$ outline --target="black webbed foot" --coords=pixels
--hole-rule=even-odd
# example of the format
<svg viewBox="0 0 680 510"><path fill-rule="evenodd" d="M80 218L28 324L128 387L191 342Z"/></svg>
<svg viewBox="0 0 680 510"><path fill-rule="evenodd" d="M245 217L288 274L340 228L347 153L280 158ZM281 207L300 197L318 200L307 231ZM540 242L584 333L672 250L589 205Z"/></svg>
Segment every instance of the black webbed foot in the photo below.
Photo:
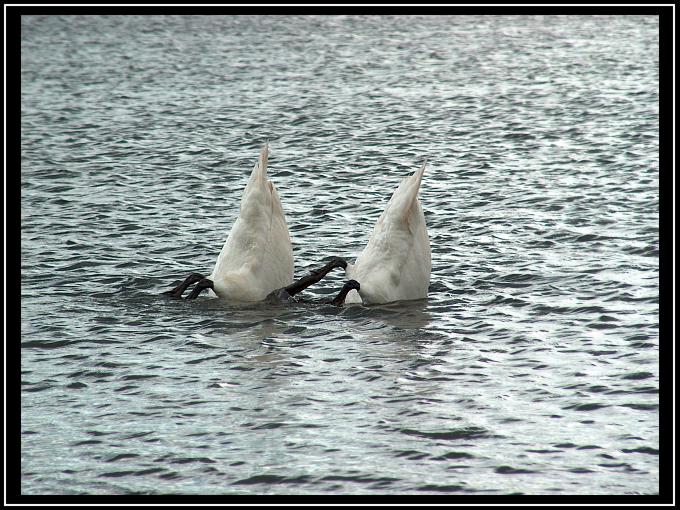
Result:
<svg viewBox="0 0 680 510"><path fill-rule="evenodd" d="M198 273L192 273L178 286L170 290L163 292L162 295L167 295L173 298L179 299L182 295L185 290L192 284L204 279L204 276Z"/></svg>
<svg viewBox="0 0 680 510"><path fill-rule="evenodd" d="M198 282L190 294L188 295L186 299L194 299L204 290L208 288L214 289L214 285L213 281L208 278L203 278Z"/></svg>
<svg viewBox="0 0 680 510"><path fill-rule="evenodd" d="M312 269L309 274L287 286L283 288L290 297L294 296L313 284L318 282L329 273L332 269L339 267L345 268L347 264L345 260L336 256L319 269Z"/></svg>
<svg viewBox="0 0 680 510"><path fill-rule="evenodd" d="M347 294L352 290L360 290L360 284L355 280L350 280L345 283L343 287L337 296L331 301L328 303L337 306L341 306L344 304Z"/></svg>
<svg viewBox="0 0 680 510"><path fill-rule="evenodd" d="M341 267L345 270L347 266L347 262L343 259L339 257L334 257L328 264L328 265L332 265L334 267Z"/></svg>

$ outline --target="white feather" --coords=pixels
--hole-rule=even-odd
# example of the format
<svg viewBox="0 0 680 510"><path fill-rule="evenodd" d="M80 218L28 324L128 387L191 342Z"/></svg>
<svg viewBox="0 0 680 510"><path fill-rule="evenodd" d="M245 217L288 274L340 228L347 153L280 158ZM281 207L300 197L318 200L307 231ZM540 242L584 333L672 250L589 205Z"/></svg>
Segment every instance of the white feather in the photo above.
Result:
<svg viewBox="0 0 680 510"><path fill-rule="evenodd" d="M431 270L431 250L424 215L417 197L426 163L422 168L410 176L403 179L389 201L377 222L366 246L353 264L346 267L346 275L360 283L360 291L353 290L347 295L346 303L361 303L370 304L385 303L394 301L419 299L427 297Z"/></svg>
<svg viewBox="0 0 680 510"><path fill-rule="evenodd" d="M272 291L291 284L293 280L294 265L290 237L280 198L274 185L267 178L268 146L265 144L243 193L240 208L240 213L231 230L218 257L213 271L209 277L214 282L214 291L219 297L236 301L261 301Z"/></svg>

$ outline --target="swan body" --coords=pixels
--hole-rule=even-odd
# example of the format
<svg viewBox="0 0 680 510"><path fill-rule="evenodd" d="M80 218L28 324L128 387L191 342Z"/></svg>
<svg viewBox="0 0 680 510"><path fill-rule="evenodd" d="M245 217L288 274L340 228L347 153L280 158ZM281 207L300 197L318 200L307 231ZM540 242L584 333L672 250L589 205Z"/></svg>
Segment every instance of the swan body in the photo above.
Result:
<svg viewBox="0 0 680 510"><path fill-rule="evenodd" d="M346 298L345 303L377 304L401 300L421 299L427 297L431 270L431 250L424 215L417 197L426 163L418 171L402 180L376 224L367 245L357 258L354 264L346 266L346 276L360 283L360 289L350 291Z"/></svg>
<svg viewBox="0 0 680 510"><path fill-rule="evenodd" d="M231 300L252 302L264 300L272 291L288 285L293 281L294 266L291 242L285 216L279 196L274 184L267 179L268 145L265 144L244 190L240 206L240 212L218 256L214 269L208 278L213 282L213 291L217 296Z"/></svg>

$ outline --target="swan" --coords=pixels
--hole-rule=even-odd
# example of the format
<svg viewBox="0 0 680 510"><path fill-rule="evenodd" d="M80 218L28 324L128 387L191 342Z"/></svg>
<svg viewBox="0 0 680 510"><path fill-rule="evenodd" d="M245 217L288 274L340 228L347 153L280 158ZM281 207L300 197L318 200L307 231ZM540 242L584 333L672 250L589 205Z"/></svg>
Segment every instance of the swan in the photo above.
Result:
<svg viewBox="0 0 680 510"><path fill-rule="evenodd" d="M419 170L402 180L377 221L367 244L353 264L348 264L345 270L347 277L360 283L360 289L350 291L344 302L351 303L376 304L402 300L421 299L427 297L431 270L431 253L428 233L423 212L417 196L426 165L426 161Z"/></svg>
<svg viewBox="0 0 680 510"><path fill-rule="evenodd" d="M199 273L192 273L176 287L163 293L175 298L181 298L183 292L192 284L197 284L186 299L195 299L204 289L211 289L218 297L234 301L246 302L291 300L295 295L322 278L335 267L346 268L347 264L342 258L334 258L322 268L293 283L294 266L291 241L283 208L277 191L273 183L267 179L269 147L265 144L246 184L241 201L239 214L218 256L213 270L207 278ZM347 282L332 303L342 305L348 292L361 287L355 282Z"/></svg>
<svg viewBox="0 0 680 510"><path fill-rule="evenodd" d="M346 268L347 263L343 258L335 257L319 270L312 270L309 274L286 286L272 291L265 296L264 300L271 303L290 302L297 302L295 295L301 292L311 285L319 281L334 268L339 267ZM334 299L322 301L325 303L341 307L344 303L347 295L351 290L360 290L360 284L354 280L349 280L343 286ZM205 288L214 289L213 281L207 278L201 278L186 299L195 299Z"/></svg>

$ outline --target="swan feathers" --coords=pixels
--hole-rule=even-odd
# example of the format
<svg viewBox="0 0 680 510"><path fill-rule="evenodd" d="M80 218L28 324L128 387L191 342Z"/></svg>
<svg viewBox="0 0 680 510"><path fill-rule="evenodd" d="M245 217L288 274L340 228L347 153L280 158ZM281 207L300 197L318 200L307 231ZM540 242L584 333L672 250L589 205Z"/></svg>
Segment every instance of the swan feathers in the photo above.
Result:
<svg viewBox="0 0 680 510"><path fill-rule="evenodd" d="M346 267L346 275L360 283L360 291L352 290L347 296L345 303L377 304L401 300L421 299L427 297L431 270L431 250L424 215L417 197L426 163L419 170L402 180L377 221L367 244L354 263Z"/></svg>
<svg viewBox="0 0 680 510"><path fill-rule="evenodd" d="M267 179L268 145L265 144L253 169L242 196L239 214L218 256L214 269L208 278L214 282L214 291L219 297L237 301L261 301L273 290L287 286L293 281L294 266L291 242L285 216L278 193L273 183Z"/></svg>

